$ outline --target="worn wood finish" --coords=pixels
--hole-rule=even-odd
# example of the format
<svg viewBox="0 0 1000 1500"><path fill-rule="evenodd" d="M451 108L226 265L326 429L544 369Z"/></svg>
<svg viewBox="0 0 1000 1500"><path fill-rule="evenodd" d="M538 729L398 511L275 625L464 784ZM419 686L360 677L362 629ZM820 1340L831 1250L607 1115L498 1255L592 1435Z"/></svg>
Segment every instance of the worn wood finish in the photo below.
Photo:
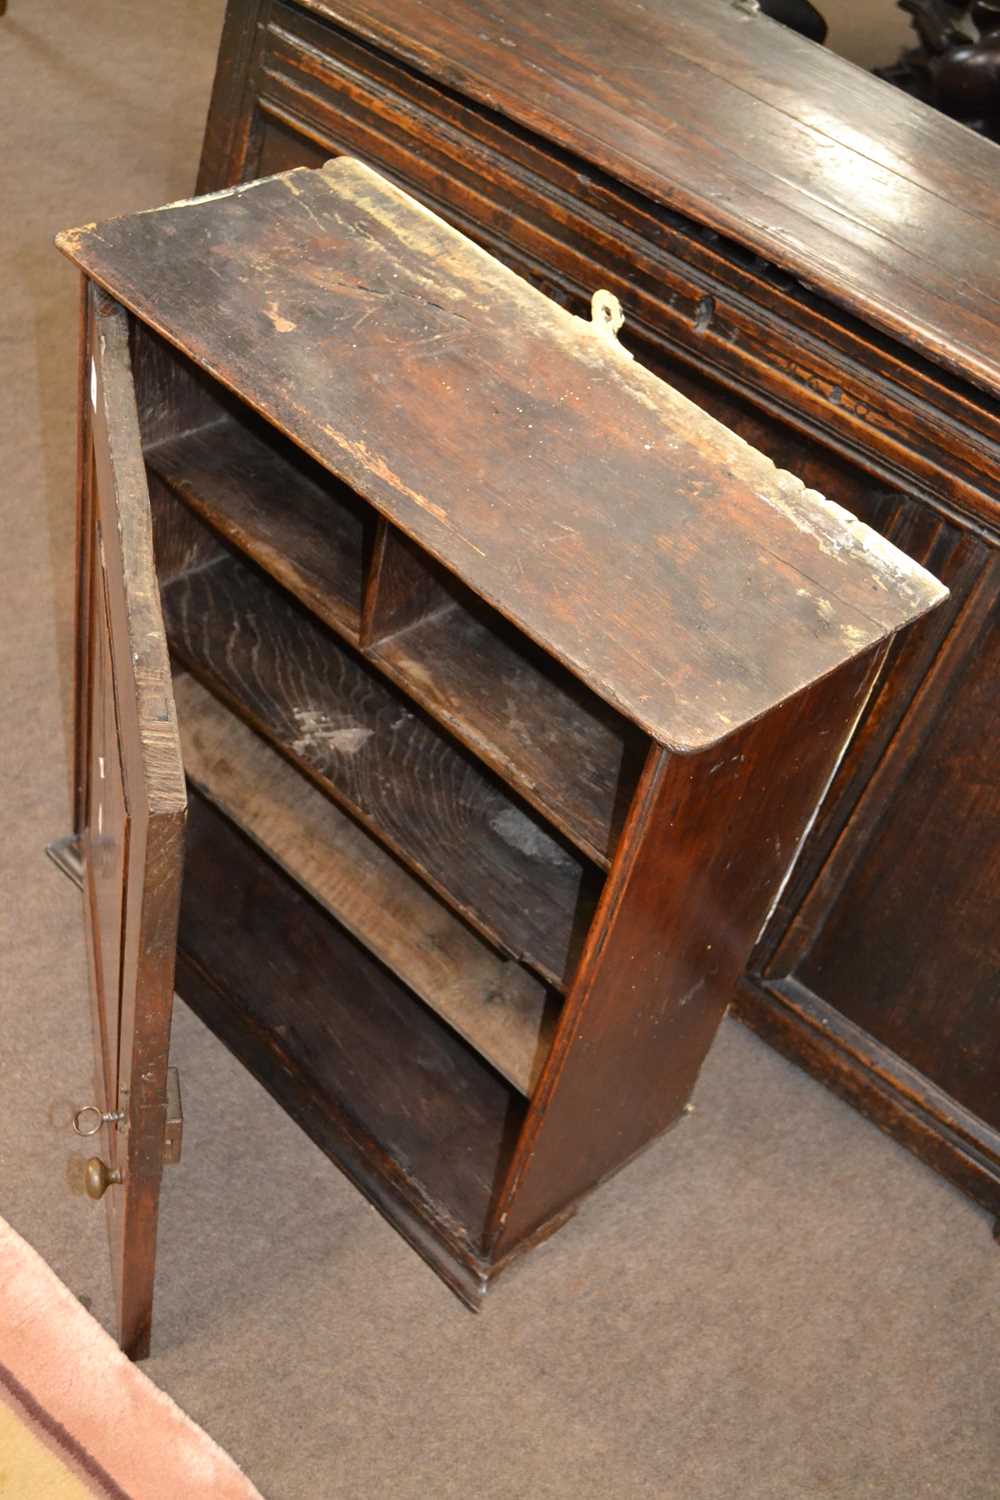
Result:
<svg viewBox="0 0 1000 1500"><path fill-rule="evenodd" d="M99 296L92 324L88 393L91 398L96 499L93 546L95 584L91 591L90 768L81 841L84 857L86 903L95 932L91 946L106 1024L98 1043L108 1051L103 1061L109 1107L124 1111L127 1129L104 1132L108 1166L120 1172L123 1181L107 1195L120 1343L136 1359L148 1352L166 1105L166 1083L186 799L152 545L151 523L129 360L127 318L120 308Z"/></svg>
<svg viewBox="0 0 1000 1500"><path fill-rule="evenodd" d="M862 310L872 322L999 392L1000 272L986 232L1000 227L995 191L995 159L987 142L939 127L926 110L758 13L699 0L679 8L636 7L623 0L559 0L541 10L527 0L513 0L491 24L478 0L304 0L304 6L593 163L654 201L693 215L794 274L810 263L810 282L834 300ZM902 222L934 242L929 254L899 232ZM941 215L941 182L950 189L947 216Z"/></svg>
<svg viewBox="0 0 1000 1500"><path fill-rule="evenodd" d="M775 898L780 882L867 699L883 654L877 648L703 757L680 758L654 749L641 779L622 847L609 876L596 920L494 1219L498 1257L620 1166L679 1117L690 1096L751 944Z"/></svg>
<svg viewBox="0 0 1000 1500"><path fill-rule="evenodd" d="M584 8L515 9L484 25L480 4L340 6L230 0L199 184L204 191L348 152L375 164L569 309L582 313L593 286L610 286L626 305L625 340L643 362L775 460L861 516L951 585L954 599L894 646L880 686L737 997L740 1015L986 1205L1000 1203L1000 1153L988 1124L969 1109L982 1043L973 1045L968 1092L963 1074L964 1037L947 1017L955 986L942 977L932 1010L905 957L875 985L844 950L842 965L823 960L824 995L791 1002L784 979L761 972L813 882L819 894L836 885L861 924L881 830L895 824L890 805L916 761L908 731L930 673L939 715L956 712L981 744L993 742L992 715L973 723L961 705L972 679L962 666L978 629L961 605L979 575L991 581L1000 494L1000 408L980 372L997 361L994 332L976 344L976 360L950 359L975 333L966 311L971 297L983 324L993 321L988 291L997 276L995 152L955 125L765 21L716 7L719 25L707 31L690 6L648 8L635 24L658 28L658 52L688 57L684 78L654 67L630 78L626 106L605 116L609 134L596 137L585 124L619 87L631 43L618 32L616 3ZM979 893L934 925L936 974L982 972L992 964L997 923L981 880ZM876 1033L883 1010L901 1017L938 1012L937 1052L950 1054L951 1098L914 1070ZM894 927L895 951L922 951L938 887L935 853L918 820L906 839L910 921ZM660 109L653 135L638 131L661 181L639 191L628 161L603 166L599 150L636 139L631 84ZM1000 823L989 799L952 780L947 789L953 827L968 826L972 800L982 843L1000 844ZM783 227L760 198L767 179L804 208L795 243L776 244ZM749 136L743 107L718 107L748 92L769 110L765 150L745 169ZM842 237L880 221L862 273L840 253ZM798 949L821 929L827 896L816 895L793 933ZM966 273L968 246L979 269L953 300L944 283ZM837 1007L864 1008L876 1032L853 1029ZM517 83L537 66L544 82L521 94ZM882 307L895 331L873 324L871 308ZM691 128L708 101L709 134ZM934 204L933 217L914 219L913 203ZM926 291L943 289L931 322ZM706 149L724 189L706 175ZM819 220L834 205L834 230ZM964 1146L951 1128L961 1116ZM882 892L895 874L882 867ZM719 234L720 212L734 227Z"/></svg>
<svg viewBox="0 0 1000 1500"><path fill-rule="evenodd" d="M820 998L985 1125L994 1146L1000 1123L996 1082L1000 1074L995 1018L1000 1001L1000 872L995 831L1000 823L1000 800L994 739L983 736L982 727L995 717L998 654L996 558L963 592L960 629L953 626L930 671L923 677L907 721L854 810L818 880L801 893L780 943L758 955L755 965L769 986L794 979L796 998ZM944 920L958 923L955 946L942 947L934 923L913 927L913 910L931 888ZM849 885L844 876L856 865L860 848L867 856ZM986 937L983 943L962 941L966 931ZM912 832L921 827L920 849L914 850ZM943 697L945 684L957 696Z"/></svg>
<svg viewBox="0 0 1000 1500"><path fill-rule="evenodd" d="M411 867L481 932L559 986L565 985L593 908L597 872L505 794L505 790L358 658L239 559L233 557L172 582L164 592L164 611L171 648L194 674L216 691Z"/></svg>
<svg viewBox="0 0 1000 1500"><path fill-rule="evenodd" d="M580 157L575 157L350 38L294 5L273 6L244 79L240 143L231 158L215 161L205 181L211 189L348 151L378 165L503 260L575 311L582 311L595 284L612 288L628 306L627 342L647 359L675 362L711 376L704 403L716 416L719 393L734 387L797 431L847 453L891 485L904 470L931 495L982 517L996 511L983 492L1000 483L997 401L807 289L811 259L805 249L794 276L689 217L638 196ZM737 169L728 187L733 203L742 204L743 182ZM949 202L949 182L936 184L942 202ZM496 68L502 72L506 50L497 47ZM677 136L673 112L662 131ZM939 120L946 134L957 128ZM788 160L788 176L800 169Z"/></svg>
<svg viewBox="0 0 1000 1500"><path fill-rule="evenodd" d="M342 158L317 172L297 171L212 199L61 235L60 247L143 318L270 418L606 699L659 741L685 753L709 746L941 600L942 591L871 531L782 471L628 357L360 163ZM547 524L534 530L532 548L511 547L511 517L544 500ZM337 412L320 398L330 379L322 358L338 360Z"/></svg>
<svg viewBox="0 0 1000 1500"><path fill-rule="evenodd" d="M144 310L133 337L151 491L145 492L134 404L121 434L158 568L163 612L146 625L198 682L180 677L195 811L187 848L179 973L181 992L470 1305L507 1263L570 1215L580 1197L677 1117L693 1085L735 977L892 636L946 595L943 587L874 532L773 465L631 360L606 326L573 320L366 168L348 162L64 237L64 245ZM517 968L516 958L568 993L551 1043L539 984ZM134 643L108 589L111 660ZM229 260L211 305L200 279L217 246ZM121 1015L143 994L125 944ZM350 617L336 607L348 554L357 591ZM159 894L128 889L127 917ZM358 521L345 547L343 510ZM131 691L119 715L141 713Z"/></svg>
<svg viewBox="0 0 1000 1500"><path fill-rule="evenodd" d="M252 556L334 628L349 639L358 639L364 574L367 520L354 496L314 467L298 450L276 446L273 432L249 422L223 418L217 423L146 448L147 465L213 527Z"/></svg>
<svg viewBox="0 0 1000 1500"><path fill-rule="evenodd" d="M461 586L383 521L373 541L369 522L351 493L324 474L325 484L302 472L310 460L248 417L231 415L146 447L151 483L164 482L216 531L242 549L327 624L363 649L379 668L593 858L606 867L631 796L645 746L642 735ZM153 510L159 524L183 531L183 520L165 507ZM361 578L367 577L363 612ZM201 553L211 555L202 536Z"/></svg>
<svg viewBox="0 0 1000 1500"><path fill-rule="evenodd" d="M363 1158L455 1254L474 1260L480 1247L498 1168L506 1158L524 1108L521 1097L358 943L210 805L192 795L180 936L181 972L198 976L188 996L197 1011L335 1161L345 1145Z"/></svg>
<svg viewBox="0 0 1000 1500"><path fill-rule="evenodd" d="M521 966L503 958L475 936L397 862L188 674L175 681L185 772L201 793L267 852L273 860L445 1020L520 1091L529 1095L547 1054L558 1009L541 984Z"/></svg>
<svg viewBox="0 0 1000 1500"><path fill-rule="evenodd" d="M606 866L613 853L649 740L494 613L463 592L459 606L433 614L370 650L374 661L597 862Z"/></svg>

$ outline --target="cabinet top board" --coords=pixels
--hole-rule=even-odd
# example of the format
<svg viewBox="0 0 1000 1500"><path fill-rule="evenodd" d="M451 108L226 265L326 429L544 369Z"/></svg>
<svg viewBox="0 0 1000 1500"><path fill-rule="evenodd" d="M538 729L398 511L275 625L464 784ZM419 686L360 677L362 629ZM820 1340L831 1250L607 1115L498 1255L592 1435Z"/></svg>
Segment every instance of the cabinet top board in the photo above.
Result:
<svg viewBox="0 0 1000 1500"><path fill-rule="evenodd" d="M615 0L506 0L502 7L470 0L300 0L306 5L428 76L571 151L583 168L592 165L658 202L738 241L851 311L994 394L1000 394L1000 153L993 143L759 12L755 0L686 0L673 4Z"/></svg>
<svg viewBox="0 0 1000 1500"><path fill-rule="evenodd" d="M790 475L629 357L607 330L571 315L374 171L342 157L318 170L300 169L191 201L64 233L57 243L88 275L347 483L609 702L678 753L706 749L945 598L944 586L876 533Z"/></svg>

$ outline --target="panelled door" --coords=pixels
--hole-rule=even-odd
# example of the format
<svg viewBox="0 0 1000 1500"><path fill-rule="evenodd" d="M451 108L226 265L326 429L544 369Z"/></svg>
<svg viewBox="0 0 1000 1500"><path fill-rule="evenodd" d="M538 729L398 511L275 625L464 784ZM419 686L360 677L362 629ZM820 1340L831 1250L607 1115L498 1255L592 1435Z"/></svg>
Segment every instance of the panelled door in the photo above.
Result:
<svg viewBox="0 0 1000 1500"><path fill-rule="evenodd" d="M106 1203L121 1346L135 1359L148 1353L158 1208L166 1123L168 1060L186 803L185 786L153 553L150 511L130 363L128 317L122 308L91 285L86 296L82 374L81 499L77 713L77 816L92 989L98 1104L88 1119L103 1115L87 1171L87 1192Z"/></svg>

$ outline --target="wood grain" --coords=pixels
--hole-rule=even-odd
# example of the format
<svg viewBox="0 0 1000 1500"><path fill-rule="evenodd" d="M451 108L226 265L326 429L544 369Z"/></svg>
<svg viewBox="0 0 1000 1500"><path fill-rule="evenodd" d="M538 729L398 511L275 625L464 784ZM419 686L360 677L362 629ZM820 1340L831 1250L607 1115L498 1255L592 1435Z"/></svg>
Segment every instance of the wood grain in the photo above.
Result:
<svg viewBox="0 0 1000 1500"><path fill-rule="evenodd" d="M362 643L367 649L438 614L452 610L456 604L455 582L407 538L384 521L380 521L367 582L362 627Z"/></svg>
<svg viewBox="0 0 1000 1500"><path fill-rule="evenodd" d="M370 658L402 685L411 696L462 740L595 860L607 867L629 805L648 740L493 612L464 596L459 607L438 614L371 649Z"/></svg>
<svg viewBox="0 0 1000 1500"><path fill-rule="evenodd" d="M335 1162L356 1151L445 1238L474 1250L479 1244L496 1181L523 1113L521 1097L446 1025L196 792L192 797L180 933L181 973L190 972L196 981L181 993Z"/></svg>
<svg viewBox="0 0 1000 1500"><path fill-rule="evenodd" d="M383 680L256 570L234 557L171 582L164 593L164 611L171 648L200 679L232 705L490 939L558 986L565 984L592 912L597 872L514 801L475 762Z"/></svg>
<svg viewBox="0 0 1000 1500"><path fill-rule="evenodd" d="M999 223L994 146L760 15L699 0L677 7L637 7L624 0L558 0L543 7L515 0L487 25L475 0L303 0L304 5L410 63L422 72L527 126L666 206L692 214L779 265L808 276L828 297L999 392L998 317L1000 275L992 238Z"/></svg>
<svg viewBox="0 0 1000 1500"><path fill-rule="evenodd" d="M245 412L161 440L145 451L153 492L159 568L164 581L184 570L173 561L175 553L195 566L211 555L210 539L184 523L184 515L157 501L156 484L165 483L203 520L246 553L328 625L353 643L358 643L361 591L370 552L360 643L367 656L411 697L479 756L590 857L606 867L632 794L645 746L643 735L441 569L385 522L372 543L373 513L293 446Z"/></svg>
<svg viewBox="0 0 1000 1500"><path fill-rule="evenodd" d="M771 462L362 164L343 158L317 172L295 171L224 195L61 235L61 248L156 327L336 473L602 696L664 744L686 753L712 745L941 600L945 591L901 554Z"/></svg>
<svg viewBox="0 0 1000 1500"><path fill-rule="evenodd" d="M223 151L207 138L200 180L207 191L344 152L368 160L565 306L581 311L589 287L608 285L628 309L626 338L637 357L777 462L855 511L952 588L950 605L895 642L879 689L765 935L792 973L837 900L837 921L870 932L868 868L895 824L891 803L909 773L920 775L940 731L923 711L929 685L941 712L963 718L968 743L993 743L992 717L970 721L965 701L977 678L963 665L980 629L962 602L975 576L991 573L1000 495L1000 407L969 368L936 364L905 340L913 298L905 268L922 257L932 278L940 272L940 238L902 220L869 266L864 286L899 318L895 334L876 327L855 302L849 277L831 291L841 306L816 291L816 241L805 234L782 271L754 240L754 181L733 166L726 199L741 227L728 239L709 227L720 205L701 193L701 144L673 107L659 146L692 190L684 215L586 160L587 143L569 153L550 139L545 97L537 97L531 130L475 100L461 79L464 57L485 38L456 26L449 38L446 83L405 64L398 43L378 47L302 6L277 3L263 20L253 63L244 68L234 48L219 49L219 103L236 129ZM876 1027L891 1014L896 1047L922 1049L960 1093L967 1049L973 1092L990 1094L982 1063L991 1035L988 1006L973 1038L951 1018L968 1003L950 976L971 974L974 994L994 964L995 928L982 876L963 868L960 915L932 929L937 1018L930 1028L928 973L910 968L906 951L928 952L927 908L937 901L939 860L924 845L924 820L907 830L905 867L880 867L874 905L888 915L895 939L869 968L853 949L826 953L820 977L827 999L792 978L749 976L736 996L741 1016L990 1209L1000 1204L1000 1151L991 1126L836 1008L865 1013ZM831 55L773 29L765 67L784 111L802 120L820 99L825 114L883 148L881 105L896 97L892 142L939 204L943 224L957 195L965 209L997 203L988 175L966 192L967 135L936 113L904 101ZM737 86L763 62L743 45L746 22L736 19L725 39L711 35L709 66L723 67ZM975 842L989 841L987 797L977 776L948 786L946 799L956 825L976 806ZM821 156L789 157L775 131L765 161L804 194L824 175ZM490 28L490 81L500 87L512 65L505 31ZM682 44L692 11L685 5L656 15L666 41ZM945 303L933 334L943 345L965 330L962 306ZM419 49L426 34L418 7L396 9L400 34ZM828 183L848 216L859 208L852 178ZM896 878L908 886L906 906L893 908ZM228 17L250 13L246 0L229 0ZM991 252L994 236L983 222L978 233ZM532 17L540 33L552 10Z"/></svg>
<svg viewBox="0 0 1000 1500"><path fill-rule="evenodd" d="M294 879L517 1088L529 1095L550 1044L557 1007L549 1004L546 989L518 964L502 959L327 798L187 674L174 681L185 767L190 782L258 844Z"/></svg>
<svg viewBox="0 0 1000 1500"><path fill-rule="evenodd" d="M112 804L101 790L118 774L112 761L105 764L106 778L88 790L88 817L84 846L90 858L113 838L114 867L121 870L120 915L115 934L120 955L116 1026L107 1030L114 1054L104 1068L115 1080L115 1107L126 1112L127 1129L108 1134L108 1154L124 1180L106 1194L117 1295L117 1327L120 1344L136 1359L149 1350L178 913L183 858L186 797L166 642L155 569L150 511L129 357L128 318L122 308L98 294L93 321L90 383L96 498L94 556L101 584L92 590L91 607L105 612L106 667L95 680L108 701L92 704L89 719L93 726L103 714L109 751L119 760L123 797L118 828L103 825ZM101 649L101 625L90 638Z"/></svg>
<svg viewBox="0 0 1000 1500"><path fill-rule="evenodd" d="M871 690L885 648L877 648L786 704L724 747L699 758L682 758L652 751L572 989L567 997L553 1047L536 1092L493 1220L498 1258L619 1167L681 1116L757 932L764 922L816 806Z"/></svg>
<svg viewBox="0 0 1000 1500"><path fill-rule="evenodd" d="M350 639L357 640L362 600L367 533L369 549L375 519L353 494L267 427L245 412L241 419L221 416L216 423L167 439L145 450L148 467L217 531L252 556L324 620Z"/></svg>

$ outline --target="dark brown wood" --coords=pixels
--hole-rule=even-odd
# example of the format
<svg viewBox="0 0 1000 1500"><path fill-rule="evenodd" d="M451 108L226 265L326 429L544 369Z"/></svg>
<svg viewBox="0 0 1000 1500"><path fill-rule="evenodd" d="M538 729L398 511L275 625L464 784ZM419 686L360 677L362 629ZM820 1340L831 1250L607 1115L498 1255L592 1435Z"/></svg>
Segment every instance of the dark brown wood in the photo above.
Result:
<svg viewBox="0 0 1000 1500"><path fill-rule="evenodd" d="M608 701L660 742L685 753L710 746L941 600L942 592L868 531L735 437L586 324L570 316L360 163L342 159L317 172L297 171L218 197L61 235L61 248L160 332L271 420ZM533 527L531 547L513 544L512 519L544 501L545 525ZM337 410L323 397L337 355Z"/></svg>
<svg viewBox="0 0 1000 1500"><path fill-rule="evenodd" d="M430 76L556 142L656 201L694 216L795 273L808 258L813 285L944 363L999 392L1000 272L985 229L1000 227L995 191L995 163L988 144L935 128L936 122L904 95L882 90L854 67L748 8L731 7L723 26L714 0L692 0L681 9L636 8L622 0L559 0L542 8L523 0L506 4L500 25L484 24L479 0L305 0L305 7L369 40ZM930 254L899 233L903 222L934 241ZM941 215L939 181L951 188L947 217Z"/></svg>
<svg viewBox="0 0 1000 1500"><path fill-rule="evenodd" d="M373 648L371 658L595 860L606 867L616 845L648 743L648 739L495 614L469 596L447 613L438 613Z"/></svg>
<svg viewBox="0 0 1000 1500"><path fill-rule="evenodd" d="M494 1222L499 1256L622 1165L677 1119L686 1104L745 961L746 950L764 920L799 840L872 688L882 651L859 658L705 756L680 758L655 748L639 785L629 822L527 1120Z"/></svg>
<svg viewBox="0 0 1000 1500"><path fill-rule="evenodd" d="M330 1156L339 1162L344 1139L455 1255L474 1263L479 1252L498 1169L505 1163L523 1111L521 1097L325 913L196 793L192 798L180 935L181 975L196 974L199 982L184 990L195 1009Z"/></svg>
<svg viewBox="0 0 1000 1500"><path fill-rule="evenodd" d="M645 747L643 736L442 570L383 521L373 544L370 524L354 496L312 465L299 451L244 414L219 419L217 415L179 437L156 441L145 450L153 485L163 481L220 534L240 547L334 630L362 647L380 668L595 860L607 865L629 803ZM154 508L158 525L184 529L174 507ZM360 597L369 553L364 617L359 634ZM162 539L161 577L169 543ZM201 554L211 555L202 534Z"/></svg>
<svg viewBox="0 0 1000 1500"><path fill-rule="evenodd" d="M802 989L824 997L836 1010L995 1131L1000 1133L1000 1035L994 1023L1000 1003L1000 931L997 926L1000 850L994 833L1000 821L1000 795L995 738L984 737L981 728L995 716L1000 655L994 560L966 602L962 630L951 639L953 647L962 641L961 660L941 664L926 679L895 758L907 757L906 775L878 807L878 835L849 887L842 882L845 854L835 854L799 909L763 974L778 979L793 973ZM841 837L841 846L872 841L875 786ZM936 921L914 924L914 915L932 890L940 923L959 925L956 943L941 945ZM939 693L944 665L952 698L942 702ZM986 944L962 942L966 930L987 935ZM920 851L913 849L913 828L921 828ZM885 759L879 774L888 779L894 767Z"/></svg>
<svg viewBox="0 0 1000 1500"><path fill-rule="evenodd" d="M383 521L379 523L372 564L367 583L362 630L363 645L367 648L374 647L422 622L453 610L457 602L454 586L447 575L429 559L405 536Z"/></svg>
<svg viewBox="0 0 1000 1500"><path fill-rule="evenodd" d="M90 324L88 398L92 405L94 486L90 622L80 622L94 658L88 672L88 772L81 837L93 978L101 1024L96 1039L104 1083L101 1108L123 1112L125 1129L104 1127L100 1141L110 1168L122 1177L107 1195L119 1342L136 1359L148 1353L166 1106L167 1069L186 800L170 677L153 555L151 522L129 359L127 317L119 307L97 295Z"/></svg>
<svg viewBox="0 0 1000 1500"><path fill-rule="evenodd" d="M504 789L365 664L251 568L233 557L172 582L164 592L164 611L170 647L197 677L219 694L421 876L476 927L556 985L565 986L593 908L598 873L505 793Z"/></svg>
<svg viewBox="0 0 1000 1500"><path fill-rule="evenodd" d="M504 958L480 939L345 814L185 672L174 682L187 778L351 933L370 946L372 953L469 1042L522 1093L530 1095L549 1048L559 1007L547 989L520 965Z"/></svg>
<svg viewBox="0 0 1000 1500"><path fill-rule="evenodd" d="M627 310L624 339L644 363L776 461L854 511L949 583L954 598L894 645L882 680L777 909L738 1000L739 1014L991 1208L1000 1194L1000 1155L987 1124L963 1106L963 1036L946 1017L956 986L941 976L989 969L1000 919L981 878L975 896L934 921L938 1051L950 1052L951 1101L868 1031L848 1047L830 1038L836 1003L904 1018L912 999L906 948L919 953L940 900L934 850L918 817L906 841L910 921L893 928L900 963L874 981L845 952L851 978L826 956L816 1014L759 974L811 886L837 885L842 919L862 923L881 831L897 824L890 805L916 761L902 747L932 669L936 712L925 732L932 738L954 712L979 744L993 743L992 715L973 721L961 704L973 680L963 663L980 630L963 605L978 576L990 578L1000 511L1000 416L996 395L996 150L944 118L764 20L714 6L631 8L623 31L619 4L515 7L485 24L479 3L230 4L199 185L203 192L347 152L376 164L517 271L577 313L595 285L616 290ZM948 786L952 825L967 828L972 801L981 842L1000 843L1000 822L988 797ZM801 946L822 930L824 905L815 897L795 932ZM657 42L636 67L636 37L651 27ZM959 1146L948 1122L963 1112L968 1148ZM801 211L793 243L784 233L789 205ZM880 890L889 891L897 875L882 863ZM919 979L912 993L915 1012L927 1012Z"/></svg>
<svg viewBox="0 0 1000 1500"><path fill-rule="evenodd" d="M353 495L324 474L327 484L317 482L313 465L298 450L278 447L273 435L251 423L226 419L146 449L148 466L222 535L244 549L326 621L349 639L358 639L364 572L367 518Z"/></svg>
<svg viewBox="0 0 1000 1500"><path fill-rule="evenodd" d="M784 472L639 365L614 341L615 304L596 302L594 322L571 318L368 169L349 161L63 237L63 246L139 308L132 336L141 424L131 383L108 445L126 457L155 611L144 619L157 651L165 769L180 783L165 642L175 655L195 813L186 851L180 990L294 1116L471 1305L512 1257L554 1230L583 1195L675 1119L689 1095L734 981L897 630L929 612L947 590L864 524ZM121 746L129 841L113 848L102 896L110 914L135 848L127 734L107 714L143 723L144 695L115 665L143 661L113 587L109 589L96 774L104 785L104 739ZM170 1012L130 971L131 919L177 889L177 857L126 889L120 1044L126 1054ZM553 1037L554 1000L520 961L568 993ZM210 299L202 281L213 259L228 267ZM93 873L103 852L99 839L86 844ZM109 303L123 351L126 317ZM110 970L114 941L97 955Z"/></svg>

